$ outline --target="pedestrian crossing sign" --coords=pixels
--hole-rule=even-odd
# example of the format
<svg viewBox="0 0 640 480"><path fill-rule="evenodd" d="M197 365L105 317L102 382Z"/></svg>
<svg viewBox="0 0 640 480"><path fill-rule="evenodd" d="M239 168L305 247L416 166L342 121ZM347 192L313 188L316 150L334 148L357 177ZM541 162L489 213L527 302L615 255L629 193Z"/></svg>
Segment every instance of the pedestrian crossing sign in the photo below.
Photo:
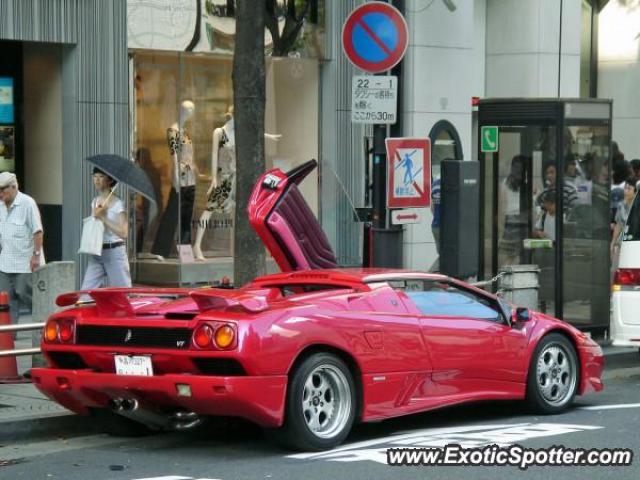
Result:
<svg viewBox="0 0 640 480"><path fill-rule="evenodd" d="M430 177L431 151L430 138L386 138L387 162L387 208L427 207L430 205L431 181Z"/></svg>

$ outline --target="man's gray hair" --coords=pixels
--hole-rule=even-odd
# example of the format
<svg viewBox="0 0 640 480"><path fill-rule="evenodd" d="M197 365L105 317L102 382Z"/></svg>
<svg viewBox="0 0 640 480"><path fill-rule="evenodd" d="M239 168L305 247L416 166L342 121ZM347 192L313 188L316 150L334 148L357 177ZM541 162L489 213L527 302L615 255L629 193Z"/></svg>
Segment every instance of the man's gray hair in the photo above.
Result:
<svg viewBox="0 0 640 480"><path fill-rule="evenodd" d="M16 175L14 173L8 172L4 172L0 173L0 188L5 188L11 186L16 186L16 188L18 184Z"/></svg>

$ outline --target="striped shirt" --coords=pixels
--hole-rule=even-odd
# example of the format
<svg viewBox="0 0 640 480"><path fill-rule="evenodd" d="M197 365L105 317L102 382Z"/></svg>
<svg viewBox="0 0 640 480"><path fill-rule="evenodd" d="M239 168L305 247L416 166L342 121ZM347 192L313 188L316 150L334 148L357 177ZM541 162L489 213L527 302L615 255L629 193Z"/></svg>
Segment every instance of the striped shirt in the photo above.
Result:
<svg viewBox="0 0 640 480"><path fill-rule="evenodd" d="M572 209L576 204L578 200L578 193L576 187L571 183L565 180L563 190L563 210L565 214ZM536 204L542 208L542 200L544 197L546 192L555 190L555 186L548 186L539 195L536 200Z"/></svg>
<svg viewBox="0 0 640 480"><path fill-rule="evenodd" d="M43 230L40 214L36 203L31 197L19 191L9 209L4 202L0 201L0 271L6 273L31 273L30 261L34 252L34 235Z"/></svg>

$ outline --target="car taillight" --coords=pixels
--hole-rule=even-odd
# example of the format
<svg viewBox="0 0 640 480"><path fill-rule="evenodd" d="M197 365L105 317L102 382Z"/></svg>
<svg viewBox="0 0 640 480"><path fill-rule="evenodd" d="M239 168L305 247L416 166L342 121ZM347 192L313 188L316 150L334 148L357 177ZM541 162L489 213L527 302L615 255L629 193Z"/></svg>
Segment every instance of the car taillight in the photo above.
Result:
<svg viewBox="0 0 640 480"><path fill-rule="evenodd" d="M233 343L235 339L235 332L233 328L229 325L223 325L216 330L214 338L216 346L221 349L226 349L230 347Z"/></svg>
<svg viewBox="0 0 640 480"><path fill-rule="evenodd" d="M640 286L640 269L626 269L621 269L615 271L613 286L614 290L619 290L622 288L630 286Z"/></svg>
<svg viewBox="0 0 640 480"><path fill-rule="evenodd" d="M58 335L59 339L62 343L66 343L72 341L74 337L75 326L73 320L64 319L64 320L59 321Z"/></svg>
<svg viewBox="0 0 640 480"><path fill-rule="evenodd" d="M58 333L58 326L57 321L53 320L49 320L46 324L44 331L44 338L47 343L52 343L57 341Z"/></svg>
<svg viewBox="0 0 640 480"><path fill-rule="evenodd" d="M200 324L194 331L192 337L192 344L201 349L209 348L221 350L229 350L236 347L237 341L236 326L232 324L221 322L210 321Z"/></svg>
<svg viewBox="0 0 640 480"><path fill-rule="evenodd" d="M208 324L204 324L199 326L194 332L193 337L193 342L197 347L201 348L205 348L211 345L213 336L213 329Z"/></svg>
<svg viewBox="0 0 640 480"><path fill-rule="evenodd" d="M71 318L57 318L48 320L45 326L43 336L46 343L73 343L75 339L75 319Z"/></svg>

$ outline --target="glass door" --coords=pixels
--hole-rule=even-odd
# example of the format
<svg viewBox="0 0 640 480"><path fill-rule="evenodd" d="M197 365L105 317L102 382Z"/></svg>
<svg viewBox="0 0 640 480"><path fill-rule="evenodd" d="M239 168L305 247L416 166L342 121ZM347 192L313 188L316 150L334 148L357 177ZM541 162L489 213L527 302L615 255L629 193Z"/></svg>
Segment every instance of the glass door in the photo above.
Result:
<svg viewBox="0 0 640 480"><path fill-rule="evenodd" d="M489 278L508 266L536 264L540 269L539 309L544 312L554 314L556 282L555 253L557 247L555 231L555 209L557 202L555 179L552 171L555 167L557 146L555 128L550 126L530 125L515 125L499 127L499 149L497 153L485 153L483 158L484 196L484 236L483 240L485 277Z"/></svg>
<svg viewBox="0 0 640 480"><path fill-rule="evenodd" d="M609 223L611 209L610 198L611 191L609 173L611 169L609 162L610 154L609 150L610 140L608 125L586 125L569 125L565 130L567 152L563 159L563 181L566 189L574 198L570 205L565 205L565 214L563 218L563 255L562 259L563 279L563 319L579 327L586 327L607 324L609 319L610 265L609 251L610 233Z"/></svg>

